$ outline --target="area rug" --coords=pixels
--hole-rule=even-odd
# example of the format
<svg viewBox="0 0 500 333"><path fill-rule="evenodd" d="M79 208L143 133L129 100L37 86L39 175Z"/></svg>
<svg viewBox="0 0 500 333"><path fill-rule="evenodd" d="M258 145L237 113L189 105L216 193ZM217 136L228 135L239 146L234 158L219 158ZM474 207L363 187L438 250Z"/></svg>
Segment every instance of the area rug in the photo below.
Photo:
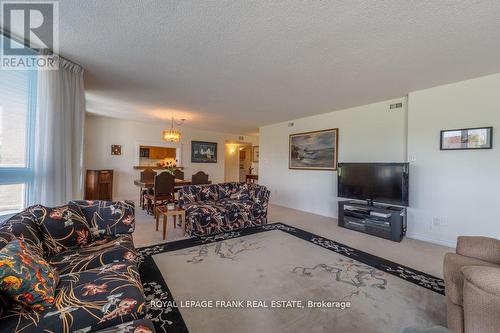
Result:
<svg viewBox="0 0 500 333"><path fill-rule="evenodd" d="M139 249L140 272L147 300L147 317L154 321L157 332L277 332L398 332L409 326L428 327L446 324L446 314L444 294L444 282L440 279L384 259L377 257L303 230L280 223L276 223L206 237L187 239Z"/></svg>

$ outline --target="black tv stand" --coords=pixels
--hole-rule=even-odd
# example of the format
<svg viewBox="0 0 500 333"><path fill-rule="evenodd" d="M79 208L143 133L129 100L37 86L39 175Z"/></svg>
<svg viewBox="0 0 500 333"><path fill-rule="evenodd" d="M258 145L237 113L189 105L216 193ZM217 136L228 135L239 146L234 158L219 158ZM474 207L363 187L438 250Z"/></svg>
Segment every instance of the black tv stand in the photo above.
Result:
<svg viewBox="0 0 500 333"><path fill-rule="evenodd" d="M400 242L406 233L406 208L394 206L390 206L374 204L372 200L368 200L365 202L351 200L339 202L338 226L380 237L394 241Z"/></svg>

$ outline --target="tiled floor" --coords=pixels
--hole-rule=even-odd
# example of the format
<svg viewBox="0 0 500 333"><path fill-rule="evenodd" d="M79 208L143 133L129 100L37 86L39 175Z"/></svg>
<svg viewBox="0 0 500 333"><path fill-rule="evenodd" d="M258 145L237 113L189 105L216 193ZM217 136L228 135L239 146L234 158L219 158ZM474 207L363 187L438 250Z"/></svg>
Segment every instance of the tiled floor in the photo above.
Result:
<svg viewBox="0 0 500 333"><path fill-rule="evenodd" d="M355 248L413 268L442 278L442 265L444 254L454 250L450 248L417 240L406 238L400 243L390 241L361 233L338 227L336 219L317 215L275 205L270 205L269 212L269 223L280 222L291 225L336 241ZM162 224L160 219L160 228L156 232L154 218L138 208L136 212L136 230L134 234L134 241L137 247L145 246L174 240L182 238L182 228L173 228L173 220L169 220L167 241L162 239Z"/></svg>

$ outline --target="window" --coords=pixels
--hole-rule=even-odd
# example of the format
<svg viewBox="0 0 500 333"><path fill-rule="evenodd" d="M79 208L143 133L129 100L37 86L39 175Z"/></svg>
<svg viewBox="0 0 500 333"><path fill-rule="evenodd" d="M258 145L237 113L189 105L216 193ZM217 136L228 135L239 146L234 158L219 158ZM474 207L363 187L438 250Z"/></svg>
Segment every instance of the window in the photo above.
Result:
<svg viewBox="0 0 500 333"><path fill-rule="evenodd" d="M0 69L0 216L18 211L25 207L33 174L32 166L33 130L34 114L36 99L36 70L8 70ZM5 37L0 35L0 39Z"/></svg>

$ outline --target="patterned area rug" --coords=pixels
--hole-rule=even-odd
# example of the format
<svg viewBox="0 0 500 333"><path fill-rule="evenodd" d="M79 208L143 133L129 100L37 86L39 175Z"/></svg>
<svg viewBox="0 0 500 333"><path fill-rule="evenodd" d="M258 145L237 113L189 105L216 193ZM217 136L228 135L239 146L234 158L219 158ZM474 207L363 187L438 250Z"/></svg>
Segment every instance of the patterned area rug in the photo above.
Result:
<svg viewBox="0 0 500 333"><path fill-rule="evenodd" d="M444 282L438 278L369 254L291 226L278 223L199 238L187 239L138 249L141 257L139 268L147 300L148 316L155 324L157 332L305 332L400 332L403 328L411 326L427 327L445 324ZM209 307L201 301L213 301ZM339 304L350 305L340 309ZM157 301L165 302L160 307Z"/></svg>

